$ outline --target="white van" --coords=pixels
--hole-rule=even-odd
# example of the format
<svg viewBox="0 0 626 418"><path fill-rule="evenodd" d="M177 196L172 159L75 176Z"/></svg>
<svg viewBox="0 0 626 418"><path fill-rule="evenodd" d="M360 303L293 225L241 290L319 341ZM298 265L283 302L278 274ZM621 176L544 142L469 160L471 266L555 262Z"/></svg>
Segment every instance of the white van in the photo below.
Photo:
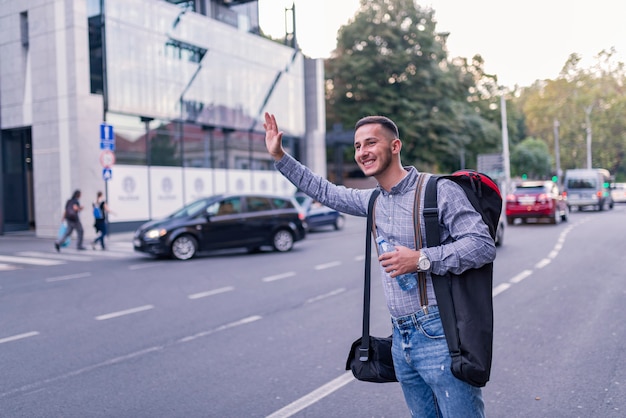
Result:
<svg viewBox="0 0 626 418"><path fill-rule="evenodd" d="M612 209L614 205L610 191L611 177L608 170L599 168L595 169L571 169L566 171L564 181L564 187L567 197L567 203L570 210L574 208L581 210L586 207L591 207L597 211L601 211L607 209Z"/></svg>

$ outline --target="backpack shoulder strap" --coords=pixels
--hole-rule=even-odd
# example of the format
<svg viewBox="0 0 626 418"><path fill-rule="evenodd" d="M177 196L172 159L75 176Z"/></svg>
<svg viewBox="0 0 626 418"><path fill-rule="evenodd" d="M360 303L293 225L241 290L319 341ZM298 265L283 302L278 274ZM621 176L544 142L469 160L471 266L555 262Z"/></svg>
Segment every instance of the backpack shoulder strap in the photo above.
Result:
<svg viewBox="0 0 626 418"><path fill-rule="evenodd" d="M367 220L366 233L365 237L366 241L365 262L364 287L363 320L361 345L359 349L359 361L368 361L369 355L369 337L370 315L371 271L371 245L374 222L374 208L375 202L380 192L381 191L377 188L371 194L368 205Z"/></svg>
<svg viewBox="0 0 626 418"><path fill-rule="evenodd" d="M423 214L425 223L426 243L427 248L440 245L440 237L438 219L437 192L437 184L440 177L435 175L431 175L427 183L425 192Z"/></svg>

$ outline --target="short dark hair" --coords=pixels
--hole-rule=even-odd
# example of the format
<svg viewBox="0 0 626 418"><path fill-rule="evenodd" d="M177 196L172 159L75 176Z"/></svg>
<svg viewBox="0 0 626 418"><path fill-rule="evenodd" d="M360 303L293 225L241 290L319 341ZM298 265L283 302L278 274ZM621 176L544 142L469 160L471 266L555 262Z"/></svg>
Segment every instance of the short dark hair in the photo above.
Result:
<svg viewBox="0 0 626 418"><path fill-rule="evenodd" d="M355 125L355 131L362 126L369 124L380 124L384 128L392 133L396 137L394 138L399 138L399 131L397 126L390 118L383 116L366 116L357 121Z"/></svg>

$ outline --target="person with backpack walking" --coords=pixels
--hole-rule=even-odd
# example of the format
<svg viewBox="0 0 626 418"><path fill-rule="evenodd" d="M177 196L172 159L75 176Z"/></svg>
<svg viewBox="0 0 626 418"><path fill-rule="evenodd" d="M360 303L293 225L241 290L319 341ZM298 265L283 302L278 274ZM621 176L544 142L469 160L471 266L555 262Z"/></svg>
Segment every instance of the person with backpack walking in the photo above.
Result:
<svg viewBox="0 0 626 418"><path fill-rule="evenodd" d="M65 241L67 237L71 236L72 233L75 229L77 233L77 250L87 250L83 245L83 238L84 232L82 224L80 220L79 213L83 210L83 206L81 206L79 200L81 196L81 190L75 190L71 198L66 202L64 211L62 221L67 223L67 228L64 235L54 242L54 246L57 252L60 252L61 243Z"/></svg>
<svg viewBox="0 0 626 418"><path fill-rule="evenodd" d="M484 405L481 388L455 377L451 370L452 361L443 328L431 275L460 274L469 269L476 269L493 262L496 254L495 244L487 225L459 185L447 179L437 181L437 204L441 245L426 248L425 222L422 211L418 213L420 236L416 237L413 214L416 201L416 189L420 209L424 207L425 184L430 175L419 173L414 166L402 167L400 155L402 144L396 124L386 116L367 116L356 122L354 138L355 160L365 175L375 177L380 194L374 205L374 229L377 235L395 247L395 251L381 253L378 258L385 296L393 327L392 353L395 372L412 417L484 417ZM286 153L282 146L282 133L279 129L274 115L265 112L266 148L275 161L275 167L300 190L325 205L341 212L363 217L367 216L369 198L375 189L354 189L336 185L316 174ZM420 285L403 291L396 278L405 274L414 274L426 278Z"/></svg>
<svg viewBox="0 0 626 418"><path fill-rule="evenodd" d="M102 250L106 250L105 242L105 238L108 232L108 223L107 214L110 212L102 191L98 191L96 201L92 203L93 214L95 222L94 227L99 234L91 244L93 250L96 250L96 245L99 241Z"/></svg>

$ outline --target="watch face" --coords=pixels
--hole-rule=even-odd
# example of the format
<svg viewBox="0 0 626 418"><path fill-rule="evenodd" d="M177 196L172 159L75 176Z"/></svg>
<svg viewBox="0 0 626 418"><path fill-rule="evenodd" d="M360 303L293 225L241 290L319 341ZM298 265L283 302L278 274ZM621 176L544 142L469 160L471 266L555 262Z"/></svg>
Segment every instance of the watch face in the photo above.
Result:
<svg viewBox="0 0 626 418"><path fill-rule="evenodd" d="M429 259L425 257L421 257L419 261L419 266L420 270L426 270L430 269L430 261Z"/></svg>

